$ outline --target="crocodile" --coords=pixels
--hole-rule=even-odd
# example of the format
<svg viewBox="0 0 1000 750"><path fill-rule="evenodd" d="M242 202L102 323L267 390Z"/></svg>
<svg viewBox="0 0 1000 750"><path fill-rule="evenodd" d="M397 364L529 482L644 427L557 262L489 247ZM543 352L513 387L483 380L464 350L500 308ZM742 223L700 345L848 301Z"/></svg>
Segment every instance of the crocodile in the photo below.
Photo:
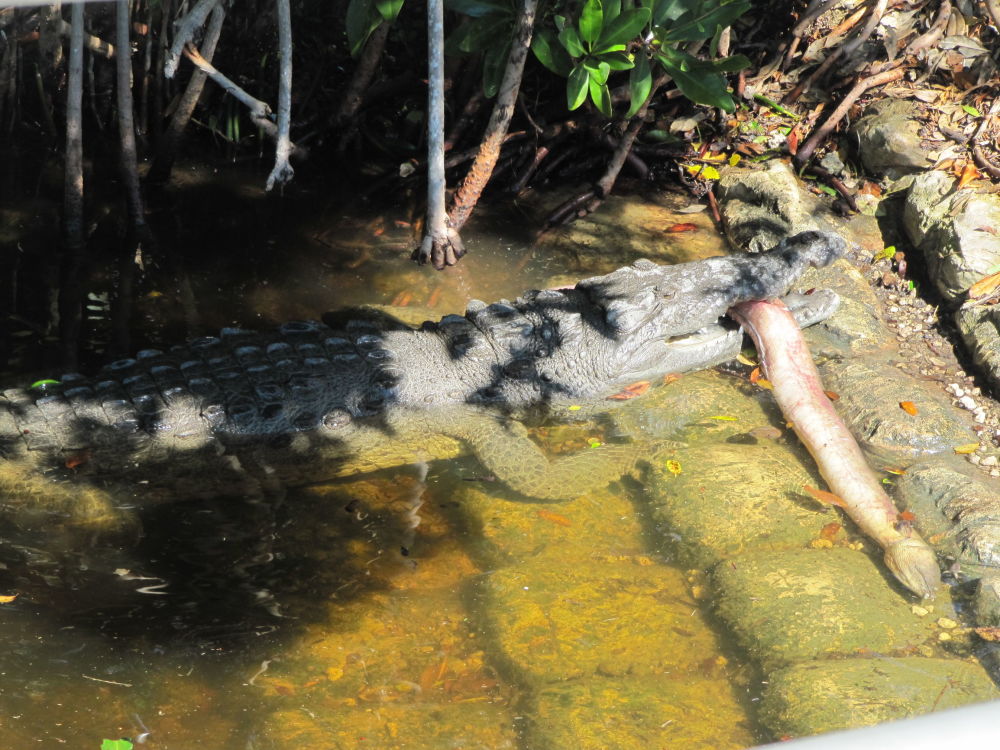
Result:
<svg viewBox="0 0 1000 750"><path fill-rule="evenodd" d="M470 302L464 316L450 315L414 328L379 313L327 316L323 322L290 322L267 334L230 328L165 352L149 350L105 366L93 378L71 373L53 384L3 390L0 405L0 501L15 512L56 514L73 522L102 523L130 507L181 497L254 496L264 491L470 451L513 491L546 501L572 498L631 471L639 452L634 445L610 443L597 450L551 460L528 436L526 419L546 415L567 404L599 403L628 383L717 365L739 354L743 332L724 315L737 302L783 296L807 268L826 265L843 253L846 243L833 233L803 232L760 254L737 254L666 266L642 260L603 276L583 280L570 289L531 291L513 301ZM785 297L801 326L829 317L839 300L831 290Z"/></svg>

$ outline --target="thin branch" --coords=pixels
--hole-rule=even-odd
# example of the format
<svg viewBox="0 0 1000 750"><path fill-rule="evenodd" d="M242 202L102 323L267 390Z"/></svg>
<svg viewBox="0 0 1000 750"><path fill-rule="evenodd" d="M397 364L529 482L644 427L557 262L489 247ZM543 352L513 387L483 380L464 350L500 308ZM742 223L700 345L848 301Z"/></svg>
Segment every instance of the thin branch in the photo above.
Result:
<svg viewBox="0 0 1000 750"><path fill-rule="evenodd" d="M277 139L278 131L276 124L271 118L272 111L269 105L264 102L253 97L223 74L202 56L195 47L188 45L184 50L184 55L218 85L248 108L251 119L255 126L259 127L272 139ZM290 142L291 155L303 157L307 154L307 150Z"/></svg>
<svg viewBox="0 0 1000 750"><path fill-rule="evenodd" d="M175 75L179 62L180 56L185 47L191 40L196 32L203 27L210 13L221 0L200 0L193 9L183 18L175 24L175 36L172 44L166 56L164 64L164 76L170 80Z"/></svg>
<svg viewBox="0 0 1000 750"><path fill-rule="evenodd" d="M883 71L857 82L834 111L830 115L821 127L814 131L812 135L800 146L794 158L796 164L800 166L806 163L820 144L827 138L847 113L856 100L868 89L880 85L903 78L905 71L898 68Z"/></svg>

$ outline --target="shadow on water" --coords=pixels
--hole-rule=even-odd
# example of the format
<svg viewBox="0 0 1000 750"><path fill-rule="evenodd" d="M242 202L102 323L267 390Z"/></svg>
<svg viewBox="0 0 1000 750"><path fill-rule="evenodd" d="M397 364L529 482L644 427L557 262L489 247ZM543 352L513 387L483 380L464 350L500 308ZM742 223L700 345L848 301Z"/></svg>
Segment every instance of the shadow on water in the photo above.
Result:
<svg viewBox="0 0 1000 750"><path fill-rule="evenodd" d="M447 731L451 707L470 702L491 728L514 713L510 686L499 683L466 609L468 582L487 567L487 557L466 552L481 543L482 519L456 525L463 488L410 466L292 492L281 503L263 480L257 492L245 491L238 476L249 470L256 481L268 478L252 441L241 445L240 409L263 414L279 394L246 377L220 383L235 438L226 448L244 469L234 473L209 444L193 450L178 443L136 471L129 458L137 448L120 434L97 440L117 399L135 403L169 390L183 362L167 354L156 371L143 364L118 379L121 392L98 394L95 382L66 383L42 405L24 405L20 420L75 398L77 414L98 406L103 416L73 426L51 411L72 444L46 445L43 430L25 437L45 459L32 469L69 500L37 516L14 514L0 530L0 592L19 595L0 609L5 648L0 655L0 732L12 747L42 740L96 748L103 737L151 735L155 747L223 749L362 746L295 729L308 717L313 728L350 714L359 735L372 706L384 732L410 710L445 712L428 723ZM206 183L185 187L173 212L155 219L163 242L182 250L174 267L148 274L138 288L142 343L175 341L230 325L262 327L345 305L376 302L421 309L416 320L463 310L468 298L510 298L564 270L565 261L537 256L526 245L509 254L518 236L466 238L475 251L450 273L441 276L400 262L414 242L408 216L360 219L323 212L316 197L289 206ZM111 535L66 519L89 490L110 491L115 511L129 510ZM182 408L166 399L124 416L136 422L132 435L169 433ZM392 401L392 382L380 383L381 395L354 384L335 396L358 418ZM293 484L316 480L312 452L283 443L267 446L290 461ZM527 533L567 529L560 514L517 508ZM219 371L245 372L259 355L231 339L228 363L203 362ZM494 392L511 372L498 367L475 400L504 407L506 395ZM289 405L312 386L309 374L287 380ZM375 423L368 438L375 447L394 437L391 426ZM311 353L297 340L292 370L306 365ZM542 403L563 394L556 380L538 396ZM280 417L318 420L326 411L318 409ZM273 720L280 729L259 735L258 724ZM378 336L359 352L365 356L381 348ZM587 562L595 546L589 540L577 550ZM569 555L552 559L553 567L576 565ZM591 333L615 337L594 319ZM594 290L613 301L616 290ZM109 489L108 476L126 479Z"/></svg>

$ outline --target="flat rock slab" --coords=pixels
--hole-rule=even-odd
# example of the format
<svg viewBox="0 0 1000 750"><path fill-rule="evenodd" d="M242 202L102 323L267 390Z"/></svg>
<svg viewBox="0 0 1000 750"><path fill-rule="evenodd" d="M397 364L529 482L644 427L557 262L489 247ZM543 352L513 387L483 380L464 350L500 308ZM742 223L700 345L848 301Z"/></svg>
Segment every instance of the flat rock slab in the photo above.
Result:
<svg viewBox="0 0 1000 750"><path fill-rule="evenodd" d="M480 577L471 593L507 670L517 682L536 689L552 683L596 675L613 676L687 673L717 656L715 637L700 617L697 603L689 596L683 574L639 559L632 561L599 560L583 561L571 568L559 567L544 561L503 569Z"/></svg>
<svg viewBox="0 0 1000 750"><path fill-rule="evenodd" d="M511 718L503 709L489 704L422 704L405 706L381 703L376 705L342 709L319 718L300 709L277 711L265 720L262 733L265 746L288 748L351 748L355 750L440 750L444 748L461 748L465 750L514 750L519 747Z"/></svg>
<svg viewBox="0 0 1000 750"><path fill-rule="evenodd" d="M878 311L878 301L870 286L858 269L847 260L841 259L828 266L818 269L812 269L803 276L801 285L805 287L812 286L831 289L841 296L841 304L836 313L828 319L806 329L804 333L814 357L831 351L852 357L874 355L895 349L896 343L889 332Z"/></svg>
<svg viewBox="0 0 1000 750"><path fill-rule="evenodd" d="M557 555L564 565L566 558L588 559L595 551L613 551L619 554L632 555L643 554L645 550L640 526L632 505L622 496L604 489L595 490L579 500L562 503L535 503L509 498L511 493L497 492L499 486L492 484L487 488L468 483L452 496L456 504L454 514L460 527L464 529L470 552L483 568L489 569L522 562L551 553Z"/></svg>
<svg viewBox="0 0 1000 750"><path fill-rule="evenodd" d="M886 577L871 559L862 553L845 548L755 553L721 563L713 572L717 601L717 612L752 658L762 664L766 674L783 665L836 655L850 656L860 652L892 653L920 645L931 636L932 625L919 619L895 587L886 586Z"/></svg>
<svg viewBox="0 0 1000 750"><path fill-rule="evenodd" d="M864 448L886 461L904 463L932 454L951 453L955 447L979 440L959 416L958 412L943 394L891 365L870 364L862 361L829 361L818 366L824 386L838 394L837 411ZM912 414L900 405L907 401L917 412Z"/></svg>
<svg viewBox="0 0 1000 750"><path fill-rule="evenodd" d="M980 665L974 662L917 657L830 660L799 664L771 673L759 710L759 720L777 736L802 736L843 729L870 725L999 698L1000 693Z"/></svg>
<svg viewBox="0 0 1000 750"><path fill-rule="evenodd" d="M806 469L809 456L773 439L760 438L753 444L720 443L708 444L676 453L680 473L673 475L665 468L657 467L655 479L648 487L656 533L666 550L686 567L708 568L724 559L739 555L749 550L799 549L818 538L823 525L839 519L834 515L821 510L819 504L803 493L803 485L820 486L817 476Z"/></svg>
<svg viewBox="0 0 1000 750"><path fill-rule="evenodd" d="M616 680L602 679L558 685L542 689L533 700L533 718L526 731L526 747L537 750L556 748L579 750L648 750L652 748L683 748L687 750L715 750L742 749L756 743L728 682L688 677L682 679L646 678L639 680Z"/></svg>
<svg viewBox="0 0 1000 750"><path fill-rule="evenodd" d="M963 340L975 363L996 389L1000 387L1000 335L1000 310L995 306L973 306L961 308L955 312L955 321Z"/></svg>

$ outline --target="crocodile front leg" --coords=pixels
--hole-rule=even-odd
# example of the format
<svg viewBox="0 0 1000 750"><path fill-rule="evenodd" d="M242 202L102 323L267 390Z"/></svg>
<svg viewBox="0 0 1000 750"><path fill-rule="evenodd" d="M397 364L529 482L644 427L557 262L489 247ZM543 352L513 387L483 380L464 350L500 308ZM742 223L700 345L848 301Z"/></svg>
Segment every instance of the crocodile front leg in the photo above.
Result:
<svg viewBox="0 0 1000 750"><path fill-rule="evenodd" d="M453 424L447 429L451 434L465 442L486 469L513 490L524 495L544 501L564 501L574 499L618 479L634 470L644 451L635 444L606 444L571 455L549 458L529 436L527 428L520 422L495 415L480 414L464 420L460 426Z"/></svg>

